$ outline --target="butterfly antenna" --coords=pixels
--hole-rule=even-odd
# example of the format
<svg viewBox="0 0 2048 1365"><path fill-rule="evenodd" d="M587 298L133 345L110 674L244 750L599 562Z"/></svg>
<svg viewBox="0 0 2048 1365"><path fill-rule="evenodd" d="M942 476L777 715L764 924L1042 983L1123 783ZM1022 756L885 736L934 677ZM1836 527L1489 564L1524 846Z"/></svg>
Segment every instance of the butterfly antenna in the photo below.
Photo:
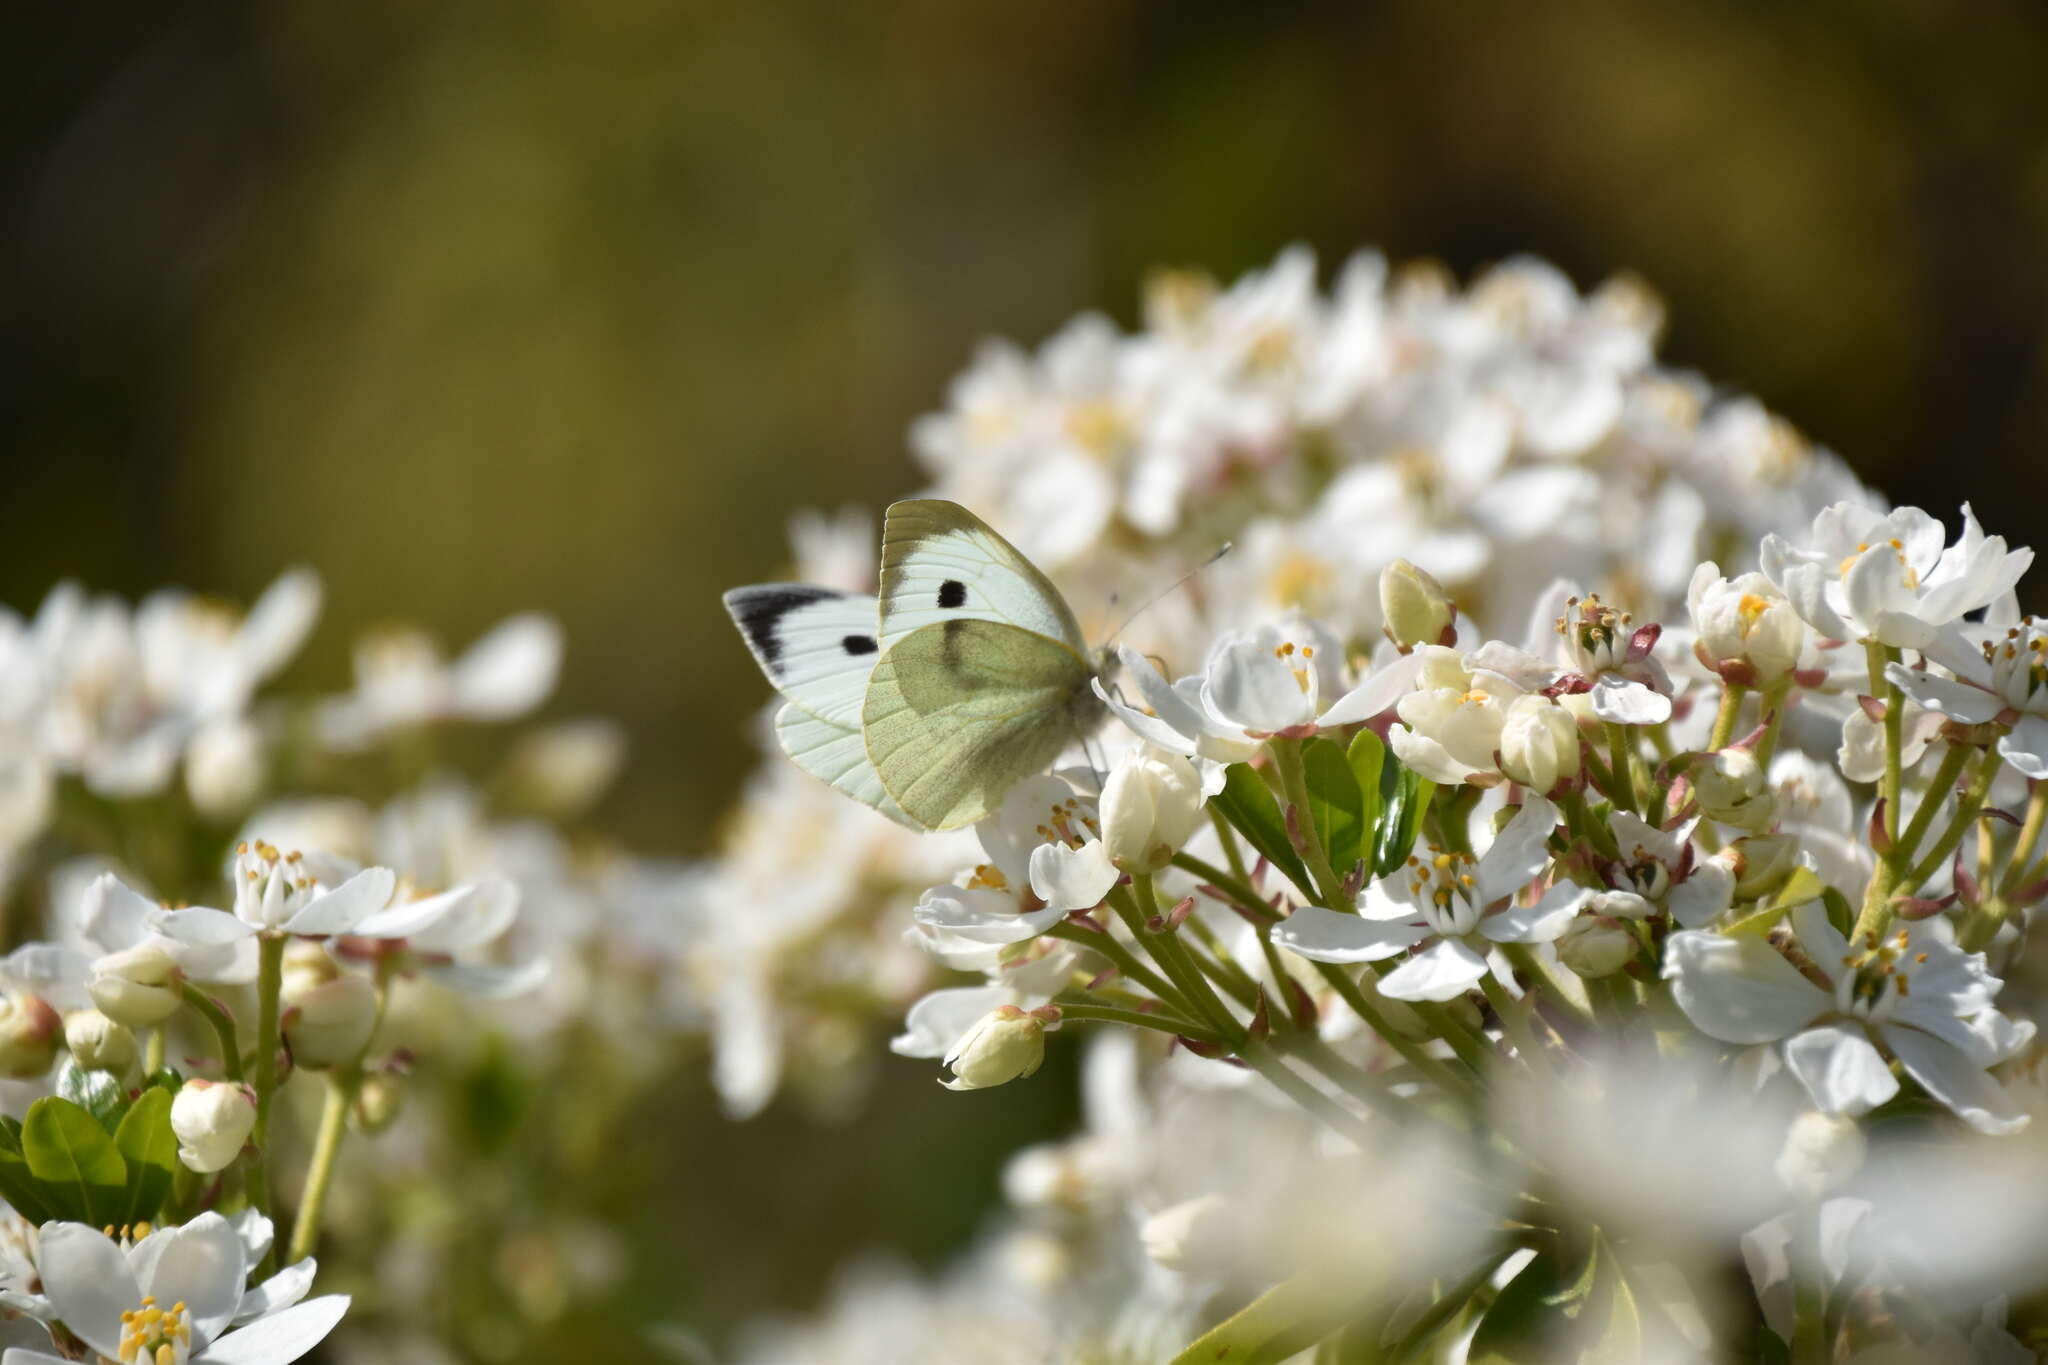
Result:
<svg viewBox="0 0 2048 1365"><path fill-rule="evenodd" d="M1104 650L1111 645L1144 613L1181 588L1233 550L1234 542L1224 541L1215 552L1204 561L1152 596L1123 620L1104 642Z"/></svg>

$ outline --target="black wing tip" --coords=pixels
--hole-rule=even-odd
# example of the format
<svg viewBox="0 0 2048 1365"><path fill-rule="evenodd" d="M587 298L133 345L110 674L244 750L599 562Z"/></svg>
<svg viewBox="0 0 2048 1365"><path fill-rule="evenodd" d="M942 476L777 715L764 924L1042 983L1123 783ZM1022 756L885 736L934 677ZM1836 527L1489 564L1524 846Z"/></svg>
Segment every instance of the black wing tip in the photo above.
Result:
<svg viewBox="0 0 2048 1365"><path fill-rule="evenodd" d="M790 612L823 600L844 598L849 595L839 590L800 584L765 584L728 590L723 599L726 608L761 663L771 674L778 673L782 646L774 628Z"/></svg>

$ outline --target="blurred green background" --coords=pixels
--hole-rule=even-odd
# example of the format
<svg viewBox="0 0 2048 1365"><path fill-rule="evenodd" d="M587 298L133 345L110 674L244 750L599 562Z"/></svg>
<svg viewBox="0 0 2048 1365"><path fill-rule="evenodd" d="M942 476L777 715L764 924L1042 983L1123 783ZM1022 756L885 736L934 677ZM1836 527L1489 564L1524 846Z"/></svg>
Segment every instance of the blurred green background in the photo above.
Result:
<svg viewBox="0 0 2048 1365"><path fill-rule="evenodd" d="M1148 266L1186 263L1231 276L1301 239L1332 265L1363 243L1470 269L1521 250L1548 256L1586 285L1626 267L1669 301L1667 359L1758 395L1899 500L1979 504L1994 531L2039 541L2048 417L2048 10L2033 0L1262 6L1098 0L1093 4L366 3L28 5L10 13L0 125L0 426L9 513L0 543L0 599L26 609L62 575L133 594L173 580L245 598L292 561L323 571L331 606L296 681L339 687L354 630L382 618L420 619L459 644L508 611L540 605L563 617L571 643L560 709L620 716L636 743L612 821L648 851L703 850L751 755L744 728L765 692L718 610L717 590L779 573L791 508L885 501L915 484L903 437L986 333L1034 341L1086 306L1130 320ZM1004 1148L1070 1119L1060 1082L960 1102L898 1064L877 1107L823 1133L780 1111L744 1130L720 1125L699 1081L680 1080L595 1206L653 1256L631 1292L718 1331L752 1311L811 1302L831 1261L869 1239L935 1259L972 1227Z"/></svg>

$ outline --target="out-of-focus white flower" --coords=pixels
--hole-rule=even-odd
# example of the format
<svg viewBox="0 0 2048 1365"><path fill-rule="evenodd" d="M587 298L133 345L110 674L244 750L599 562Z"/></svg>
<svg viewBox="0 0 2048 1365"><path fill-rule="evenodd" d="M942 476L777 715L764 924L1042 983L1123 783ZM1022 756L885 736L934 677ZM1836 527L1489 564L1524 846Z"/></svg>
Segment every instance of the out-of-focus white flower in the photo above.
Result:
<svg viewBox="0 0 2048 1365"><path fill-rule="evenodd" d="M1966 632L1977 637L1978 653L1949 654L1940 660L1954 672L1953 679L1925 669L1910 669L1894 663L1886 668L1886 677L1926 710L1968 726L1998 722L2005 730L1996 740L1998 751L2014 769L2029 779L2048 779L2048 630L2029 617L2009 625L1974 628Z"/></svg>
<svg viewBox="0 0 2048 1365"><path fill-rule="evenodd" d="M1710 561L1697 566L1685 597L1695 631L1694 650L1703 665L1733 685L1769 686L1797 668L1808 666L1812 650L1808 629L1782 591L1762 573L1748 572L1731 579L1721 576L1718 566Z"/></svg>
<svg viewBox="0 0 2048 1365"><path fill-rule="evenodd" d="M1946 533L1940 522L1920 509L1906 506L1887 513L1852 503L1837 503L1821 511L1801 544L1774 533L1763 538L1761 570L1782 588L1802 618L1824 637L1846 641L1874 640L1888 646L1934 652L1945 662L1961 656L1954 624L1969 612L1985 606L2012 590L2034 557L2030 548L2008 551L2002 537L1986 537L1967 504L1962 508L1963 528L1959 540L1945 547Z"/></svg>
<svg viewBox="0 0 2048 1365"><path fill-rule="evenodd" d="M192 738L185 753L185 787L197 811L211 819L225 821L245 811L258 796L264 780L265 760L262 735L257 727L241 716L219 718L206 724Z"/></svg>
<svg viewBox="0 0 2048 1365"><path fill-rule="evenodd" d="M1228 1199L1212 1192L1174 1205L1149 1217L1140 1228L1140 1239L1149 1258L1168 1270L1197 1275L1209 1274L1230 1269L1242 1251L1238 1244L1241 1232Z"/></svg>
<svg viewBox="0 0 2048 1365"><path fill-rule="evenodd" d="M1776 820L1776 797L1767 783L1764 769L1751 749L1729 746L1697 762L1691 773L1700 810L1707 818L1754 833L1766 831Z"/></svg>
<svg viewBox="0 0 2048 1365"><path fill-rule="evenodd" d="M584 813L611 786L625 760L626 740L622 726L602 718L583 718L545 726L522 736L505 764L505 787L524 807L560 820Z"/></svg>
<svg viewBox="0 0 2048 1365"><path fill-rule="evenodd" d="M239 1082L218 1082L195 1078L186 1081L174 1099L171 1112L171 1126L178 1139L180 1160L190 1169L205 1175L220 1171L233 1162L246 1144L256 1118L255 1093Z"/></svg>
<svg viewBox="0 0 2048 1365"><path fill-rule="evenodd" d="M1046 1005L1028 1011L1005 1003L986 1014L950 1047L942 1061L955 1073L945 1084L949 1090L969 1090L993 1087L1033 1075L1044 1059L1044 1033L1059 1026L1059 1009Z"/></svg>
<svg viewBox="0 0 2048 1365"><path fill-rule="evenodd" d="M1386 959L1414 947L1420 950L1378 982L1381 993L1398 1000L1448 1001L1477 986L1490 969L1490 945L1505 942L1549 942L1563 934L1587 896L1586 888L1565 881L1551 887L1533 904L1519 905L1512 899L1533 881L1550 860L1546 843L1557 822L1557 810L1545 799L1531 796L1479 859L1430 846L1411 856L1406 866L1368 885L1360 895L1359 915L1345 915L1317 906L1302 907L1271 931L1273 942L1313 961L1353 963Z"/></svg>
<svg viewBox="0 0 2048 1365"><path fill-rule="evenodd" d="M445 662L437 642L420 631L393 629L364 638L356 650L356 691L326 702L320 714L321 737L336 748L358 750L394 728L460 720L495 722L513 719L534 709L554 689L563 647L560 625L545 615L530 613L508 618L476 641L453 663Z"/></svg>
<svg viewBox="0 0 2048 1365"><path fill-rule="evenodd" d="M131 1029L115 1021L97 1009L74 1010L64 1018L64 1044L80 1067L125 1076L135 1067L139 1058L138 1042Z"/></svg>
<svg viewBox="0 0 2048 1365"><path fill-rule="evenodd" d="M300 1262L253 1289L244 1287L251 1262L241 1237L227 1220L210 1210L177 1227L157 1229L128 1247L81 1223L48 1223L41 1230L36 1256L45 1301L36 1308L107 1361L210 1365L288 1365L320 1343L346 1313L350 1299L336 1295L300 1302L312 1282L313 1262ZM15 1347L6 1353L10 1365L62 1365L63 1357Z"/></svg>
<svg viewBox="0 0 2048 1365"><path fill-rule="evenodd" d="M1824 907L1816 900L1792 911L1792 921L1805 962L1800 967L1761 937L1688 931L1673 935L1666 946L1665 969L1677 1002L1698 1029L1725 1042L1749 1045L1782 1042L1785 1063L1819 1108L1829 1113L1856 1116L1890 1099L1899 1089L1886 1058L1893 1057L1929 1094L1981 1132L2014 1133L2028 1121L1985 1069L2013 1056L2033 1038L2034 1024L2010 1019L1993 1007L2001 982L1988 971L1982 954L1966 954L1944 939L1930 921L1902 928L1884 942L1852 945L1829 922Z"/></svg>
<svg viewBox="0 0 2048 1365"><path fill-rule="evenodd" d="M1499 769L1511 780L1547 797L1578 777L1581 770L1581 740L1577 719L1554 699L1540 695L1522 695L1508 704L1499 737Z"/></svg>
<svg viewBox="0 0 2048 1365"><path fill-rule="evenodd" d="M1099 803L1101 842L1112 865L1127 873L1151 873L1164 868L1203 820L1204 798L1200 776L1185 757L1143 745L1128 751L1110 772Z"/></svg>
<svg viewBox="0 0 2048 1365"><path fill-rule="evenodd" d="M1851 1117L1814 1110L1800 1114L1791 1125L1774 1169L1783 1185L1802 1201L1815 1201L1837 1189L1854 1176L1864 1161L1866 1144L1860 1125Z"/></svg>

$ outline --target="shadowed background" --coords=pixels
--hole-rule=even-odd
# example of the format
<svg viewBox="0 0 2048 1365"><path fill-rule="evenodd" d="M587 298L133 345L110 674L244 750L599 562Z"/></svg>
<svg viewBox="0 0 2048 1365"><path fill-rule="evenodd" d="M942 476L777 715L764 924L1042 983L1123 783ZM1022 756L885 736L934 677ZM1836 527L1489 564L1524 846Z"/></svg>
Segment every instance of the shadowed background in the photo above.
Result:
<svg viewBox="0 0 2048 1365"><path fill-rule="evenodd" d="M1970 498L1994 532L2040 541L2048 432L2048 12L2029 2L1904 3L1237 6L1206 4L816 5L599 3L39 7L10 15L0 132L0 425L9 513L0 543L0 599L26 610L63 575L131 594L171 581L246 598L293 561L322 570L330 608L295 681L339 688L351 635L378 619L418 619L459 644L513 609L557 612L571 641L559 710L618 715L636 741L611 821L648 851L703 850L751 755L744 728L766 692L717 608L717 590L782 572L784 518L797 505L881 504L916 485L903 434L987 333L1034 342L1084 307L1130 321L1148 267L1193 264L1228 277L1304 240L1332 267L1359 244L1472 268L1523 250L1551 258L1585 285L1630 268L1668 300L1667 359L1755 393L1894 497L1946 513ZM743 1130L719 1124L698 1078L682 1077L590 1207L628 1230L643 1262L614 1314L476 1355L544 1359L568 1341L629 1350L637 1321L674 1316L722 1333L737 1317L811 1302L834 1259L873 1240L934 1260L971 1230L1006 1148L1071 1120L1062 1081L963 1099L939 1094L926 1064L895 1064L871 1110L824 1132L779 1112Z"/></svg>

